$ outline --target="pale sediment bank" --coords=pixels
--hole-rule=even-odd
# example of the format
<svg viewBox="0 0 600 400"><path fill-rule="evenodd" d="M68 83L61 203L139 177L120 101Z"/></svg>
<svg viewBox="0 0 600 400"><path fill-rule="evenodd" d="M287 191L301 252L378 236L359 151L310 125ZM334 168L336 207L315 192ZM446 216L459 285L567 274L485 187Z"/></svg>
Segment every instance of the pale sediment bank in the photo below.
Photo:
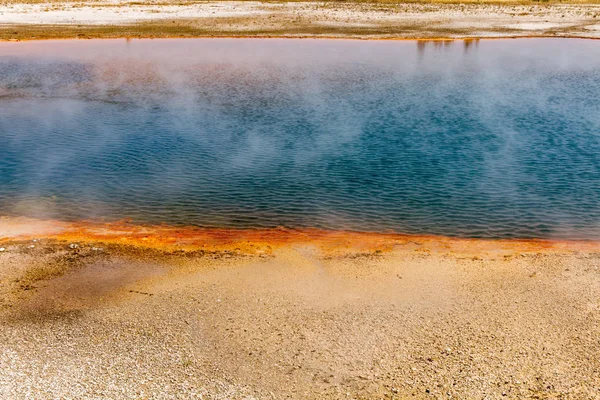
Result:
<svg viewBox="0 0 600 400"><path fill-rule="evenodd" d="M600 319L600 246L593 242L497 241L338 232L273 230L264 231L205 230L113 224L68 223L0 218L0 320L0 397L5 398L242 398L596 398L600 393L599 351Z"/></svg>
<svg viewBox="0 0 600 400"><path fill-rule="evenodd" d="M12 1L0 5L0 40L28 40L57 38L108 38L217 37L317 37L373 39L431 39L517 37L567 37L600 38L600 4L546 4L537 2L505 3L500 2L455 4L439 3L300 2L268 2L234 1L204 2L162 2L96 1L43 3L26 1Z"/></svg>

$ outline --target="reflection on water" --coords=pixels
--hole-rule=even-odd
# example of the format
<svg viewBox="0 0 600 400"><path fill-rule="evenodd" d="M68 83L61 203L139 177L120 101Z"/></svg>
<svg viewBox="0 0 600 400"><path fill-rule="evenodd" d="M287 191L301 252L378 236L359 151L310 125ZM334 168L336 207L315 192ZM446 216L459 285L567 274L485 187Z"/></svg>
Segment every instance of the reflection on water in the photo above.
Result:
<svg viewBox="0 0 600 400"><path fill-rule="evenodd" d="M312 40L230 40L157 40L0 43L0 215L22 215L64 219L129 217L141 222L234 227L262 227L279 226L426 233L469 236L600 238L600 49L597 42L578 40L540 40L375 42Z"/></svg>
<svg viewBox="0 0 600 400"><path fill-rule="evenodd" d="M460 41L456 40L437 40L439 39L429 40L425 39L416 41L417 45L417 49L419 57L423 57L425 55L425 51L428 47L432 47L434 52L449 48L449 47L462 42L465 54L472 50L476 50L479 45L480 39L476 38L469 38Z"/></svg>
<svg viewBox="0 0 600 400"><path fill-rule="evenodd" d="M465 53L469 52L469 50L476 49L478 48L480 39L466 39L463 41L464 45L464 49Z"/></svg>

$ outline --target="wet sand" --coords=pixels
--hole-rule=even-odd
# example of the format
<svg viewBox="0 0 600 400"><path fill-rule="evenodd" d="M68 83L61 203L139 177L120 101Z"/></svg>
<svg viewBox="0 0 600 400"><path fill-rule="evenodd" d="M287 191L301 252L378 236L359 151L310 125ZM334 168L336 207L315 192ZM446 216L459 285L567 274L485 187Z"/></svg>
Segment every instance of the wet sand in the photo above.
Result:
<svg viewBox="0 0 600 400"><path fill-rule="evenodd" d="M248 231L183 229L165 226L143 227L124 222L111 224L75 223L1 218L0 223L0 349L0 398L298 398L597 398L600 394L600 244L591 242L453 239L449 238L339 232L274 230Z"/></svg>
<svg viewBox="0 0 600 400"><path fill-rule="evenodd" d="M600 5L585 1L566 3L523 1L516 2L496 1L477 2L467 1L462 4L433 1L402 3L378 2L261 2L242 1L188 2L75 1L55 1L45 3L29 0L12 0L0 5L0 40L18 40L88 38L238 37L309 37L383 39L435 39L525 37L567 37L600 38Z"/></svg>

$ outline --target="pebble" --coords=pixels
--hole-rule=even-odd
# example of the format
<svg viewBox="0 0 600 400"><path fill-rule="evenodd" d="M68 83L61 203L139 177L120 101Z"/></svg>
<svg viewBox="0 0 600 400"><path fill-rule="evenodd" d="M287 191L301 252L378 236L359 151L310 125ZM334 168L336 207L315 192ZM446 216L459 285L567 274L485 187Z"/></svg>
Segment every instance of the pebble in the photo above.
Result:
<svg viewBox="0 0 600 400"><path fill-rule="evenodd" d="M0 252L4 252L6 249L4 247L0 247Z"/></svg>
<svg viewBox="0 0 600 400"><path fill-rule="evenodd" d="M79 247L79 245L72 243L68 246L72 249L75 249Z"/></svg>

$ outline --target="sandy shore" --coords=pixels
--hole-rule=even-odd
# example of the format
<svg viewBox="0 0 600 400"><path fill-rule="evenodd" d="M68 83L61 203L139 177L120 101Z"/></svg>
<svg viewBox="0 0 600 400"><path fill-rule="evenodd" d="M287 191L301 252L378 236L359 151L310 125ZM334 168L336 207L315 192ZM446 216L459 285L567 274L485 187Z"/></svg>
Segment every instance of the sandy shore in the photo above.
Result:
<svg viewBox="0 0 600 400"><path fill-rule="evenodd" d="M464 4L424 3L284 2L221 1L217 2L159 2L103 1L34 2L25 0L0 4L0 40L25 40L51 38L194 37L228 36L235 37L332 37L376 39L422 38L540 37L573 37L600 38L600 4L547 4L536 2L516 4L508 3L470 3Z"/></svg>
<svg viewBox="0 0 600 400"><path fill-rule="evenodd" d="M498 241L333 232L273 230L269 231L194 230L168 227L142 227L129 224L77 224L2 218L0 222L0 398L113 398L117 399L148 398L296 398L598 398L600 390L600 244L590 242Z"/></svg>

